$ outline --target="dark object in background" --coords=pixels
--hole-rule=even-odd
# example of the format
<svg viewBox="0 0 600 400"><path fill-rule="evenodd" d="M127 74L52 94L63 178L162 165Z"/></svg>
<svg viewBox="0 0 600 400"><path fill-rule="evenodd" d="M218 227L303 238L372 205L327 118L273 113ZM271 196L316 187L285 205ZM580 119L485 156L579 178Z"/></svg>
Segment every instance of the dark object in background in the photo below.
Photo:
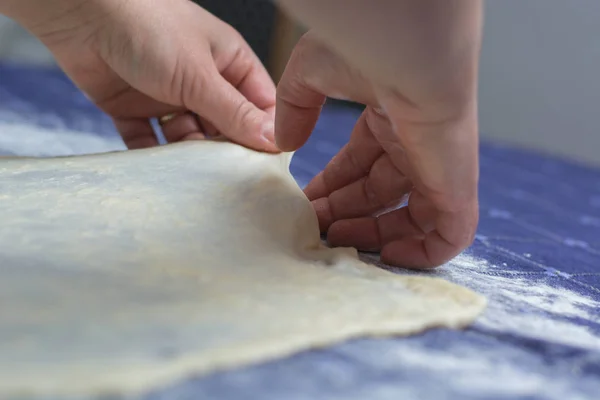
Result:
<svg viewBox="0 0 600 400"><path fill-rule="evenodd" d="M276 8L271 1L263 0L192 0L214 15L231 25L240 32L263 63L268 66L269 61L272 35L275 25L277 12Z"/></svg>
<svg viewBox="0 0 600 400"><path fill-rule="evenodd" d="M192 0L196 3L217 17L233 26L246 40L262 62L267 67L275 81L278 81L296 40L303 32L302 28L294 27L295 23L290 21L278 12L272 1L266 0ZM328 102L342 104L363 110L363 105L351 102L329 99Z"/></svg>

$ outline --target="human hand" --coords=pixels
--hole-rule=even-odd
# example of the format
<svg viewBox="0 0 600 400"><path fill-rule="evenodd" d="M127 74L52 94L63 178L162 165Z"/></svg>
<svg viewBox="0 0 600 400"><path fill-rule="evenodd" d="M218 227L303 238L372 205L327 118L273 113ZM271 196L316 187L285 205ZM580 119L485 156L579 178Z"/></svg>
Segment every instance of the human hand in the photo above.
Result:
<svg viewBox="0 0 600 400"><path fill-rule="evenodd" d="M278 150L274 144L273 129L275 86L259 60L238 32L200 7L187 0L59 0L51 2L30 0L19 4L22 8L30 4L30 9L19 13L20 21L48 46L65 72L99 107L113 118L115 125L129 148L143 148L159 144L149 119L164 117L162 127L165 138L171 142L221 134L238 143L258 150L274 152Z"/></svg>
<svg viewBox="0 0 600 400"><path fill-rule="evenodd" d="M418 86L412 84L411 91L392 90L359 72L309 33L297 45L278 86L275 128L277 144L283 151L292 151L302 146L312 132L327 96L359 102L367 106L354 128L350 140L319 175L305 188L305 193L312 202L318 215L321 231L327 232L328 241L335 246L354 246L360 250L380 251L382 262L405 267L422 268L438 266L458 254L472 242L478 221L477 183L478 179L478 134L475 91L473 85L474 76L465 76L467 92L442 97L423 91L416 93ZM408 195L408 206L388 211L406 200Z"/></svg>

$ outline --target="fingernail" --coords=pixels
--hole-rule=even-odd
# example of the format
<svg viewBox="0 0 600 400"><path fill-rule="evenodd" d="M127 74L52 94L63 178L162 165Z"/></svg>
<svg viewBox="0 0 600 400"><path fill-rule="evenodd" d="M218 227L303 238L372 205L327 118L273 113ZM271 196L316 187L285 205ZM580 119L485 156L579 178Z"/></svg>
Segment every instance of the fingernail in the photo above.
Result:
<svg viewBox="0 0 600 400"><path fill-rule="evenodd" d="M262 137L267 141L273 144L275 144L275 142L274 125L272 121L267 121L269 122L264 123L262 129Z"/></svg>

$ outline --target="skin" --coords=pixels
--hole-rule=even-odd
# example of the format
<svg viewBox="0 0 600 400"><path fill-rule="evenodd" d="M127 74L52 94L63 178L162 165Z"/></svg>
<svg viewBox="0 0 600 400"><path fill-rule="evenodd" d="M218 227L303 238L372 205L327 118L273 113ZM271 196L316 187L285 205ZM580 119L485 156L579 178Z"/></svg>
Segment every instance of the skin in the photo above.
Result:
<svg viewBox="0 0 600 400"><path fill-rule="evenodd" d="M273 152L278 151L273 139L273 122L275 99L275 86L262 64L237 31L190 1L179 0L0 0L0 12L18 21L40 39L51 51L62 68L80 89L101 109L112 117L117 129L130 149L150 147L159 144L149 120L178 112L177 117L165 123L162 130L166 139L171 142L221 134L236 142L257 150Z"/></svg>
<svg viewBox="0 0 600 400"><path fill-rule="evenodd" d="M291 151L301 146L311 134L326 97L355 100L368 106L354 128L350 141L305 190L317 212L322 230L331 244L381 252L382 262L412 268L436 267L454 257L472 243L478 222L478 205L477 192L478 170L477 75L481 35L481 2L476 0L382 0L375 2L368 0L280 0L280 4L312 30L303 38L295 49L278 87L275 130L277 144L282 150ZM388 212L383 212L407 199L408 206Z"/></svg>
<svg viewBox="0 0 600 400"><path fill-rule="evenodd" d="M0 12L19 21L49 47L66 73L103 110L110 115L129 148L149 147L158 144L149 120L175 112L179 115L163 125L163 132L170 142L221 134L238 143L261 151L293 151L309 138L326 97L350 99L368 106L353 130L351 140L306 189L331 244L381 252L382 260L389 264L415 268L435 267L454 257L472 242L478 221L477 183L478 179L477 69L481 37L481 0L278 0L281 6L312 30L302 39L294 51L275 94L274 86L259 61L236 31L187 0L0 0ZM390 208L408 199L408 206L388 212Z"/></svg>

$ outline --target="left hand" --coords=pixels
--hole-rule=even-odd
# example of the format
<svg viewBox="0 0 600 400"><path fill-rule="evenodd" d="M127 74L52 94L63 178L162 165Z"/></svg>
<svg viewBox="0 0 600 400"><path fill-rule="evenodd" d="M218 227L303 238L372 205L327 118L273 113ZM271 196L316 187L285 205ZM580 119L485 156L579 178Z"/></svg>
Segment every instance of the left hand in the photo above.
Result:
<svg viewBox="0 0 600 400"><path fill-rule="evenodd" d="M48 46L65 72L101 109L111 116L118 130L129 148L143 148L159 144L149 119L164 117L163 132L168 142L201 138L219 133L238 143L257 150L273 152L278 151L273 138L273 125L275 98L275 86L259 60L238 32L200 7L188 0L41 0L30 10L35 10L38 19L20 20ZM21 4L34 4L30 1Z"/></svg>

